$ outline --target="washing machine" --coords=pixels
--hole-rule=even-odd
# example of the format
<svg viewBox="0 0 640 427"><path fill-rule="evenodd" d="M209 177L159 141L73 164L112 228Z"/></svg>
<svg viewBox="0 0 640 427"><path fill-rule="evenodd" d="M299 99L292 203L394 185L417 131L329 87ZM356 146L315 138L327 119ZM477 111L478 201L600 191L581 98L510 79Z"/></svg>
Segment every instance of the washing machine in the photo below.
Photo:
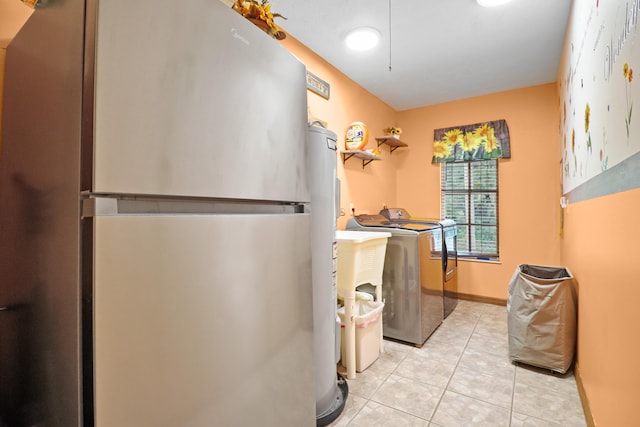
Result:
<svg viewBox="0 0 640 427"><path fill-rule="evenodd" d="M346 228L350 230L371 231L386 231L392 234L387 243L383 274L382 297L385 302L383 313L383 336L389 338L405 342L421 347L442 322L444 317L443 278L442 226L436 222L408 222L391 220L379 214L373 215L358 215L348 220Z"/></svg>
<svg viewBox="0 0 640 427"><path fill-rule="evenodd" d="M385 208L379 212L383 216L388 220L395 223L401 224L414 223L412 224L429 223L435 223L439 224L442 230L442 239L439 243L443 246L439 249L442 253L442 257L444 300L444 319L453 312L458 302L458 274L457 269L458 265L457 242L457 226L454 220L448 219L435 219L411 216L407 210L402 208Z"/></svg>

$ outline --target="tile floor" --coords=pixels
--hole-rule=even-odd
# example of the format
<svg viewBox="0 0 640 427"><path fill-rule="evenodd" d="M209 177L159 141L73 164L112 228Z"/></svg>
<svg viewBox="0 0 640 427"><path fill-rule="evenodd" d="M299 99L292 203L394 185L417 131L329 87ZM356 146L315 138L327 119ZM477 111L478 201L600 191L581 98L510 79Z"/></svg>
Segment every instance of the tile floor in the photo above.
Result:
<svg viewBox="0 0 640 427"><path fill-rule="evenodd" d="M564 375L554 374L547 370L512 364L508 358L507 307L461 300L453 313L446 319L421 348L385 340L385 352L368 368L353 380L348 380L349 396L343 412L330 426L422 426L439 427L468 426L512 427L557 426L567 427L587 426L572 370Z"/></svg>

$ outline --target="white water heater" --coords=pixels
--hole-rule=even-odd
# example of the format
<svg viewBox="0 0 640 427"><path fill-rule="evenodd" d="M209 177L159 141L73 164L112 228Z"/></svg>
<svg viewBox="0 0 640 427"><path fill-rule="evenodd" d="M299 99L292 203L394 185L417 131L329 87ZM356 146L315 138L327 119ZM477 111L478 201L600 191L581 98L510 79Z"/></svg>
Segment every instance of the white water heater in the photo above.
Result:
<svg viewBox="0 0 640 427"><path fill-rule="evenodd" d="M339 185L336 177L337 159L337 139L335 133L323 128L310 125L308 135L308 166L311 197L310 211L311 216L312 271L314 340L314 355L316 390L316 417L318 426L324 426L336 419L342 411L348 394L347 384L344 379L338 379L337 366L340 340L336 338L337 296L336 273L336 249L337 245L335 235L339 210Z"/></svg>

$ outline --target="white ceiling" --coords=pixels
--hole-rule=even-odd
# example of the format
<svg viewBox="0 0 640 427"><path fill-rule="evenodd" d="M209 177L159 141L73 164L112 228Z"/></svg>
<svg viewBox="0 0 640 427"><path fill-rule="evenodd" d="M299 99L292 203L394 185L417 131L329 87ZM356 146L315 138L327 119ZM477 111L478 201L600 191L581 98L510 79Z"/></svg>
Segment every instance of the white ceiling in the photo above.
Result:
<svg viewBox="0 0 640 427"><path fill-rule="evenodd" d="M493 8L483 8L473 0L270 0L272 12L284 15L288 20L276 18L276 22L288 33L367 90L398 111L428 105L556 81L571 0L514 0L508 4ZM375 27L382 35L380 43L372 52L350 52L343 42L346 33L359 26Z"/></svg>

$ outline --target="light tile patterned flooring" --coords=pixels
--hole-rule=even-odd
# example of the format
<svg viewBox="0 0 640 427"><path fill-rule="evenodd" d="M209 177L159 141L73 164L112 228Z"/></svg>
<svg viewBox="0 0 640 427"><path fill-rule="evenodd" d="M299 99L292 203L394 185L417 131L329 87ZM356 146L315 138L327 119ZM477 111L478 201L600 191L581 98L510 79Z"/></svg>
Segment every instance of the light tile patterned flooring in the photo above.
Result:
<svg viewBox="0 0 640 427"><path fill-rule="evenodd" d="M348 380L349 396L343 412L330 426L403 426L452 427L456 426L525 427L550 426L559 427L587 426L572 370L563 376L546 370L511 363L508 356L507 307L460 300L455 310L439 327L421 348L385 340L385 352L369 367L353 380Z"/></svg>

